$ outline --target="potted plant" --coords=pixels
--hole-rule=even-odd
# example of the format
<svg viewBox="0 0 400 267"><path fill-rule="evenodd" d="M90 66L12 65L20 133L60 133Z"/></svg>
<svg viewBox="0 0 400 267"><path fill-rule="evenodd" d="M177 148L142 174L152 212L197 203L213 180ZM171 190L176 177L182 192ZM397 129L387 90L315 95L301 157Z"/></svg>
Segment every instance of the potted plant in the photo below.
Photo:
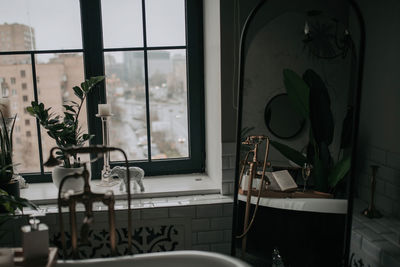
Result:
<svg viewBox="0 0 400 267"><path fill-rule="evenodd" d="M0 188L4 190L10 194L14 196L19 197L19 184L18 180L14 176L14 166L12 158L13 146L13 131L16 119L16 114L13 118L9 118L8 106L8 102L1 101L0 118Z"/></svg>
<svg viewBox="0 0 400 267"><path fill-rule="evenodd" d="M351 152L352 110L350 107L343 122L340 147L340 152L336 161L332 157L329 146L332 144L335 127L333 115L330 106L331 103L328 91L325 84L319 75L314 71L310 69L306 70L302 77L293 71L286 68L283 72L285 87L292 104L296 109L310 124L309 141L305 154L277 141L271 141L271 145L287 158L302 167L306 163L313 165L312 175L316 189L323 192L334 192L340 181L345 177L349 170L351 165Z"/></svg>
<svg viewBox="0 0 400 267"><path fill-rule="evenodd" d="M26 109L28 113L37 118L41 126L47 130L47 134L54 140L59 148L66 148L74 146L81 146L87 141L91 139L93 135L83 133L78 120L82 106L89 92L99 83L104 80L104 76L96 76L84 81L80 86L74 86L73 89L74 93L78 98L80 102L70 101L63 105L65 110L62 117L49 111L52 108L45 108L44 103L31 102L31 106L27 107ZM63 162L62 166L57 166L52 173L52 179L58 189L62 178L66 176L83 170L79 159L76 154L71 156L64 155L61 150L56 152L57 158ZM77 180L73 179L66 182L64 186L65 190L73 189L75 192L83 190L83 180Z"/></svg>

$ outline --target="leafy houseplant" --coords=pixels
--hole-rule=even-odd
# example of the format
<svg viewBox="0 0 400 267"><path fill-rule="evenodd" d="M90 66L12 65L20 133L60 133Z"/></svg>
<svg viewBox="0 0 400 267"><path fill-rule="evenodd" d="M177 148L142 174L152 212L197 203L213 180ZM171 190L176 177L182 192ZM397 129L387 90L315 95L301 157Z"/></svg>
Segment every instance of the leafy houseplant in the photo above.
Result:
<svg viewBox="0 0 400 267"><path fill-rule="evenodd" d="M80 87L76 86L73 87L74 93L79 99L80 103L74 101L70 101L69 104L64 104L64 117L62 118L58 115L49 112L51 108L45 108L43 103L31 102L31 106L27 107L26 109L28 113L37 118L42 127L47 130L47 134L54 140L59 148L67 148L73 146L82 146L87 141L91 139L93 135L83 133L78 120L82 106L89 92L99 83L104 80L104 76L95 76L81 83ZM68 168L76 168L80 167L80 162L75 153L71 158L64 155L61 151L57 151L57 158L63 162L63 167Z"/></svg>
<svg viewBox="0 0 400 267"><path fill-rule="evenodd" d="M16 215L16 211L19 210L22 214L23 212L23 207L29 207L33 209L37 210L37 206L29 200L15 196L10 195L5 191L1 189L0 190L0 227L15 216ZM0 239L2 238L5 233L4 231L0 231Z"/></svg>
<svg viewBox="0 0 400 267"><path fill-rule="evenodd" d="M330 98L326 87L320 76L314 71L310 69L306 70L302 77L301 77L292 70L286 69L283 72L285 86L289 97L294 107L304 118L310 122L309 143L308 142L306 157L302 153L284 144L275 141L271 141L271 145L287 158L302 167L306 162L312 164L313 168L312 174L314 178L315 186L317 190L325 192L333 191L339 182L343 179L350 169L351 161L350 155L352 116L352 112L350 108L343 123L342 136L339 157L336 163L331 155L329 147L333 141L334 129L334 119L330 107Z"/></svg>
<svg viewBox="0 0 400 267"><path fill-rule="evenodd" d="M13 181L14 170L13 168L14 166L12 158L13 146L12 137L13 139L13 131L16 119L16 115L9 121L11 124L10 128L7 122L8 118L5 118L2 111L0 111L1 120L0 123L0 186L8 191L6 188L7 186L8 188L12 183L13 187L20 187L18 181ZM18 195L19 188L17 190L9 188L14 191Z"/></svg>

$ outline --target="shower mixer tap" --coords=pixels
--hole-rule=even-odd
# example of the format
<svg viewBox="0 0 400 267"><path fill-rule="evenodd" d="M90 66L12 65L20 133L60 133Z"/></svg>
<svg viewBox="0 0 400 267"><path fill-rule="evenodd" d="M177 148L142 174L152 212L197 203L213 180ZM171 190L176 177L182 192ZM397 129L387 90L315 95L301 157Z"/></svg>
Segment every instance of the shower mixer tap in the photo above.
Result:
<svg viewBox="0 0 400 267"><path fill-rule="evenodd" d="M83 166L84 170L80 173L77 172L71 175L65 176L60 182L58 196L58 209L60 225L61 238L64 260L67 254L66 249L66 244L62 211L62 207L68 207L71 231L72 255L74 259L79 258L78 243L78 233L76 219L76 205L81 202L85 208L85 215L81 229L80 234L81 243L88 243L88 238L90 225L94 223L93 202L101 202L108 207L109 228L110 234L109 240L110 244L111 255L116 256L117 254L116 247L115 214L114 206L115 200L113 192L109 190L105 193L95 193L91 191L89 180L90 174L85 163ZM44 165L48 167L59 165L60 161L52 154L56 150L61 150L62 153L67 156L79 154L97 154L96 158L89 162L93 162L101 158L104 153L114 151L118 151L122 153L124 157L127 170L126 176L128 185L130 184L130 179L129 166L126 154L122 149L114 147L98 146L89 146L87 147L75 147L65 148L53 147L50 151L50 156L48 160ZM76 193L68 191L64 194L62 190L65 182L70 179L81 179L84 178L84 189L82 193L74 194ZM131 198L130 185L127 188L128 212L128 253L132 255L132 245Z"/></svg>

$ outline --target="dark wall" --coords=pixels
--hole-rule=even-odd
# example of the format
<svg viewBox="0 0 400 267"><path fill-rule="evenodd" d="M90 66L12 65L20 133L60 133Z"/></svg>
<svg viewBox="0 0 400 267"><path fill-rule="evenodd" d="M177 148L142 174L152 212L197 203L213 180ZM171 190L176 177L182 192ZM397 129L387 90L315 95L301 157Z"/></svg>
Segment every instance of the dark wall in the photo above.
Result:
<svg viewBox="0 0 400 267"><path fill-rule="evenodd" d="M370 200L370 186L371 172L370 165L374 164L380 166L377 175L376 195L375 204L380 211L387 215L400 217L400 87L400 15L400 1L396 0L378 1L366 0L359 0L359 4L365 20L366 28L366 46L364 72L360 120L357 182L357 196L366 202Z"/></svg>

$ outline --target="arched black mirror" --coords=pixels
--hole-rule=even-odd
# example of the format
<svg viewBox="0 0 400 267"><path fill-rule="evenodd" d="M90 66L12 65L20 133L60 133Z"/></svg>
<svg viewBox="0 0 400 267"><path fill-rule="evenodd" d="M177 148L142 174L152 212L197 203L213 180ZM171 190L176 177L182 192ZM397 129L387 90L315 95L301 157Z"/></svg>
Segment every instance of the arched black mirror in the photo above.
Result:
<svg viewBox="0 0 400 267"><path fill-rule="evenodd" d="M341 266L348 260L349 244L349 218L348 211L351 206L352 189L351 162L355 145L354 138L357 129L355 122L358 118L361 73L363 52L362 27L359 23L360 17L357 7L352 1L319 1L272 0L263 2L254 9L245 25L248 29L242 36L239 76L237 145L235 211L233 253L256 266L268 266L281 259L286 266ZM265 107L265 99L272 99ZM276 93L276 88L284 89ZM283 114L289 118L280 118Z"/></svg>
<svg viewBox="0 0 400 267"><path fill-rule="evenodd" d="M283 93L275 96L268 102L265 108L264 112L264 116L265 124L270 132L275 136L281 139L290 139L295 137L301 132L304 127L306 121L295 109L290 101L289 97L287 93Z"/></svg>

